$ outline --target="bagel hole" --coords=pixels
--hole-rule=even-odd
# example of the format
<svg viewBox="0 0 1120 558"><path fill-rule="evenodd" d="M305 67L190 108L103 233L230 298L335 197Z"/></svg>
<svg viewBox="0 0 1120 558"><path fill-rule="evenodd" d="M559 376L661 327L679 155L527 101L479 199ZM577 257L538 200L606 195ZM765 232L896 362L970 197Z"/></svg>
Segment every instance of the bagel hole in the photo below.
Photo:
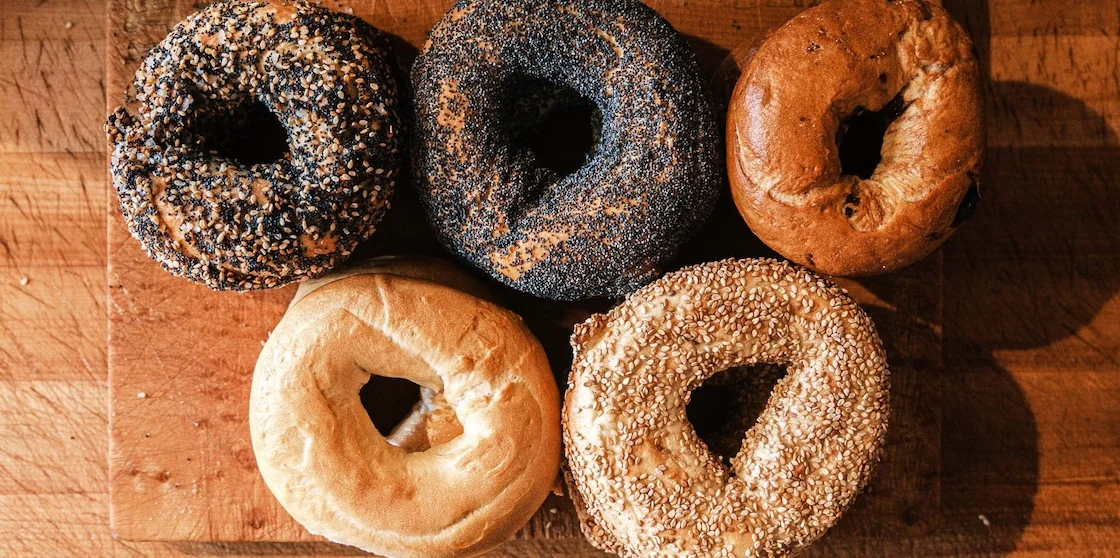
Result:
<svg viewBox="0 0 1120 558"><path fill-rule="evenodd" d="M570 175L584 165L593 155L601 134L602 126L602 115L595 103L573 89L536 78L523 77L514 81L507 98L511 100L511 105L507 109L507 117L515 148L530 151L540 167L547 169L559 177Z"/></svg>
<svg viewBox="0 0 1120 558"><path fill-rule="evenodd" d="M786 366L771 364L758 364L750 366L732 368L712 375L700 386L691 392L690 400L686 408L686 416L699 437L713 454L719 457L725 466L730 467L731 459L739 452L746 433L754 424L765 407L771 393L776 385L786 374Z"/></svg>
<svg viewBox="0 0 1120 558"><path fill-rule="evenodd" d="M410 381L404 379L371 375L370 380L358 391L361 403L374 426L382 436L388 436L404 419L408 417L414 407L421 400L420 386Z"/></svg>
<svg viewBox="0 0 1120 558"><path fill-rule="evenodd" d="M203 151L213 153L220 157L245 166L279 161L289 154L288 132L276 115L261 101L250 100L239 104L210 111L199 117L194 127L198 143Z"/></svg>
<svg viewBox="0 0 1120 558"><path fill-rule="evenodd" d="M906 104L900 92L888 104L878 111L871 111L859 107L849 116L841 120L837 133L836 140L842 175L854 175L862 179L869 179L881 161L881 153L884 137L889 126L905 111Z"/></svg>

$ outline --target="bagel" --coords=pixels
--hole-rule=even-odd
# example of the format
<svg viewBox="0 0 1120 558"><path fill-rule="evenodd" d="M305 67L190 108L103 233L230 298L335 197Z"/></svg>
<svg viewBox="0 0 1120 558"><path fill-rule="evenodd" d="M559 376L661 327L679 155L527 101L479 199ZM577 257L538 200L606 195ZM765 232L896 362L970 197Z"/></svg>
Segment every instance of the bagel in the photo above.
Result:
<svg viewBox="0 0 1120 558"><path fill-rule="evenodd" d="M310 293L330 283L353 276L377 274L389 274L409 278L426 280L455 289L464 293L495 304L499 303L496 296L486 285L469 274L442 260L424 257L400 256L383 256L342 268L322 277L301 282L289 306L293 306ZM419 393L420 398L408 413L385 437L389 444L404 449L409 452L423 451L447 441L462 433L463 429L452 408L440 392L427 387L420 387Z"/></svg>
<svg viewBox="0 0 1120 558"><path fill-rule="evenodd" d="M783 256L822 273L837 275L866 275L893 271L932 253L974 211L979 200L979 174L984 148L984 115L980 71L967 33L941 8L922 0L832 0L803 12L769 35L757 48L741 48L743 72L733 92L727 117L727 166L734 201L746 222L760 239ZM883 131L881 150L875 145L877 131Z"/></svg>
<svg viewBox="0 0 1120 558"><path fill-rule="evenodd" d="M127 227L149 255L171 273L216 289L241 291L274 287L323 273L347 258L360 242L370 236L384 214L403 163L404 137L396 76L397 66L387 37L359 19L298 0L288 2L227 0L206 7L175 26L168 36L148 53L135 77L135 103L115 109L106 125L112 148L110 168Z"/></svg>
<svg viewBox="0 0 1120 558"><path fill-rule="evenodd" d="M571 341L575 354L564 403L563 424L568 485L586 536L598 547L626 557L677 556L703 557L780 555L795 552L820 537L841 516L867 482L881 450L889 412L888 373L884 352L870 319L844 291L808 271L784 262L764 259L706 263L674 272L633 293L620 305L577 326ZM745 431L738 453L725 465L700 439L685 415L692 391L720 371L763 363L786 365L788 374L778 382L755 424Z"/></svg>
<svg viewBox="0 0 1120 558"><path fill-rule="evenodd" d="M311 533L387 557L442 557L478 555L501 544L528 521L556 482L560 456L558 391L542 348L516 315L480 298L420 277L448 277L445 269L428 267L413 260L378 261L373 269L324 282L295 301L272 333L257 362L251 389L249 422L257 463L265 482L282 506ZM422 402L388 437L380 435L360 403L359 390L373 374L407 379L421 386Z"/></svg>
<svg viewBox="0 0 1120 558"><path fill-rule="evenodd" d="M443 246L506 285L540 297L562 300L620 296L657 277L685 240L699 227L714 207L721 186L719 134L711 99L696 59L684 40L662 17L636 0L459 0L432 31L412 70L416 120L412 152L415 180L430 222ZM541 162L553 154L535 152L525 138L558 105L582 104L593 108L593 117L601 121L601 130L587 159L571 174L558 173Z"/></svg>

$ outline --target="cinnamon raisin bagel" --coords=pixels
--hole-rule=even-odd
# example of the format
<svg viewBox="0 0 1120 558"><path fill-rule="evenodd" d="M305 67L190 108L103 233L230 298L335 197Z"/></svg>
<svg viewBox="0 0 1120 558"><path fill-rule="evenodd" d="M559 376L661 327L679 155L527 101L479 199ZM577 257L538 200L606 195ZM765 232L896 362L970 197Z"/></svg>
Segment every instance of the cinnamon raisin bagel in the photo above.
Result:
<svg viewBox="0 0 1120 558"><path fill-rule="evenodd" d="M859 275L882 273L908 265L935 250L974 210L979 199L979 172L984 146L984 120L980 71L967 33L941 8L921 0L832 0L803 12L775 31L755 50L735 88L727 117L727 164L734 200L746 222L760 239L787 258L826 274ZM875 144L882 132L882 148Z"/></svg>
<svg viewBox="0 0 1120 558"><path fill-rule="evenodd" d="M403 137L395 62L387 36L353 16L334 12L302 0L224 1L208 6L177 25L164 40L150 51L135 76L135 103L115 109L106 125L112 146L111 172L125 222L148 254L170 272L216 289L241 291L274 287L323 273L347 258L360 242L370 236L387 209L403 160Z"/></svg>
<svg viewBox="0 0 1120 558"><path fill-rule="evenodd" d="M663 18L636 0L459 0L432 31L412 71L416 120L412 152L417 186L436 234L447 248L508 286L542 297L563 300L622 295L660 275L661 268L710 213L719 193L719 137L711 102L696 59L681 36ZM558 173L540 161L550 154L536 152L525 142L525 135L549 108L526 107L526 100L541 97L547 102L590 104L601 126L596 143L581 166L569 174Z"/></svg>
<svg viewBox="0 0 1120 558"><path fill-rule="evenodd" d="M559 396L544 351L517 315L459 289L477 290L472 280L417 260L380 260L367 267L324 279L301 293L272 333L257 362L252 385L249 420L257 464L267 485L286 510L310 532L390 558L475 556L500 545L526 523L554 485L560 461ZM373 375L407 379L421 386L421 403L389 435L381 436L359 400L359 391Z"/></svg>

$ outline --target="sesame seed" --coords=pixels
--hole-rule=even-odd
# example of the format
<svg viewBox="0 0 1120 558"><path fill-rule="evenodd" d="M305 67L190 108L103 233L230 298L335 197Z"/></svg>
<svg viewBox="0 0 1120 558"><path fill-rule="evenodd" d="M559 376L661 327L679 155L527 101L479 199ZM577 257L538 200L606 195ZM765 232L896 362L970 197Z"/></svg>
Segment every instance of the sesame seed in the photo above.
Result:
<svg viewBox="0 0 1120 558"><path fill-rule="evenodd" d="M569 486L586 535L597 547L625 556L666 555L697 556L760 556L791 553L815 541L838 519L864 487L881 450L889 413L888 372L881 343L869 318L842 289L795 265L768 259L716 261L675 271L633 293L608 313L595 315L576 327L572 339L574 355L562 419ZM773 373L777 364L788 371L775 385L757 422L737 425L727 435L739 438L738 452L726 466L699 438L684 412L694 389L738 369L760 375Z"/></svg>
<svg viewBox="0 0 1120 558"><path fill-rule="evenodd" d="M376 131L401 127L395 63L387 37L359 19L300 0L293 1L294 14L280 22L267 2L226 1L208 6L175 26L167 37L149 52L134 79L135 114L120 107L109 116L106 129L114 148L111 163L113 183L131 233L166 270L217 289L242 290L270 288L325 272L344 260L362 240L369 237L385 213L394 182L368 170L370 160L386 170L401 168L403 138ZM272 161L244 162L229 154L232 147L262 140L250 123L267 117L283 124L291 150ZM329 96L340 103L324 106L319 101ZM346 86L360 78L365 87ZM330 230L329 236L309 231ZM330 48L306 48L317 43Z"/></svg>

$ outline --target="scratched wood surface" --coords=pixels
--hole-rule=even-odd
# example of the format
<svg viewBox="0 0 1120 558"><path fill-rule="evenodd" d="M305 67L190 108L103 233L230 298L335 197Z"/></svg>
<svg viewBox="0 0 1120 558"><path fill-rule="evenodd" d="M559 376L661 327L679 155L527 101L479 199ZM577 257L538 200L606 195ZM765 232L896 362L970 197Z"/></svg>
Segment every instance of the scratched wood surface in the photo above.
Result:
<svg viewBox="0 0 1120 558"><path fill-rule="evenodd" d="M1120 2L993 0L986 2L947 2L949 9L971 28L989 73L990 154L985 172L985 198L976 217L944 246L941 519L936 529L926 535L871 539L861 548L834 548L827 539L813 550L823 554L882 555L1112 555L1120 529L1120 300L1120 239L1115 230L1120 214L1120 67ZM106 8L97 0L6 0L0 4L0 556L271 556L349 553L346 549L319 543L259 544L131 542L113 538L108 527L106 309L106 196L104 139L102 135ZM591 555L576 539L514 541L497 556Z"/></svg>
<svg viewBox="0 0 1120 558"><path fill-rule="evenodd" d="M319 541L290 518L268 492L257 471L246 425L248 387L261 342L279 319L292 295L291 289L245 295L212 292L168 275L147 258L113 215L109 227L109 327L111 528L124 539L186 541ZM831 545L851 544L860 538L902 533L919 534L935 527L939 513L939 421L941 262L939 254L904 272L848 285L876 318L892 363L894 415L885 457L869 491L829 537ZM701 4L662 0L651 3L689 37L706 67L713 70L736 44L781 23L803 8L794 4L749 8L712 0ZM148 1L111 3L109 95L123 90L142 54L194 7ZM566 377L571 325L607 304L555 304L519 295L494 284L544 341L559 381ZM377 2L350 0L341 6L416 47L424 41L428 30L452 3L447 0L416 2ZM766 254L727 200L708 227L682 252L681 263ZM373 254L418 251L448 257L432 240L408 190L399 192L391 218L362 252ZM579 539L578 519L566 497L551 497L517 536L524 539ZM173 339L151 335L152 331L179 331Z"/></svg>

